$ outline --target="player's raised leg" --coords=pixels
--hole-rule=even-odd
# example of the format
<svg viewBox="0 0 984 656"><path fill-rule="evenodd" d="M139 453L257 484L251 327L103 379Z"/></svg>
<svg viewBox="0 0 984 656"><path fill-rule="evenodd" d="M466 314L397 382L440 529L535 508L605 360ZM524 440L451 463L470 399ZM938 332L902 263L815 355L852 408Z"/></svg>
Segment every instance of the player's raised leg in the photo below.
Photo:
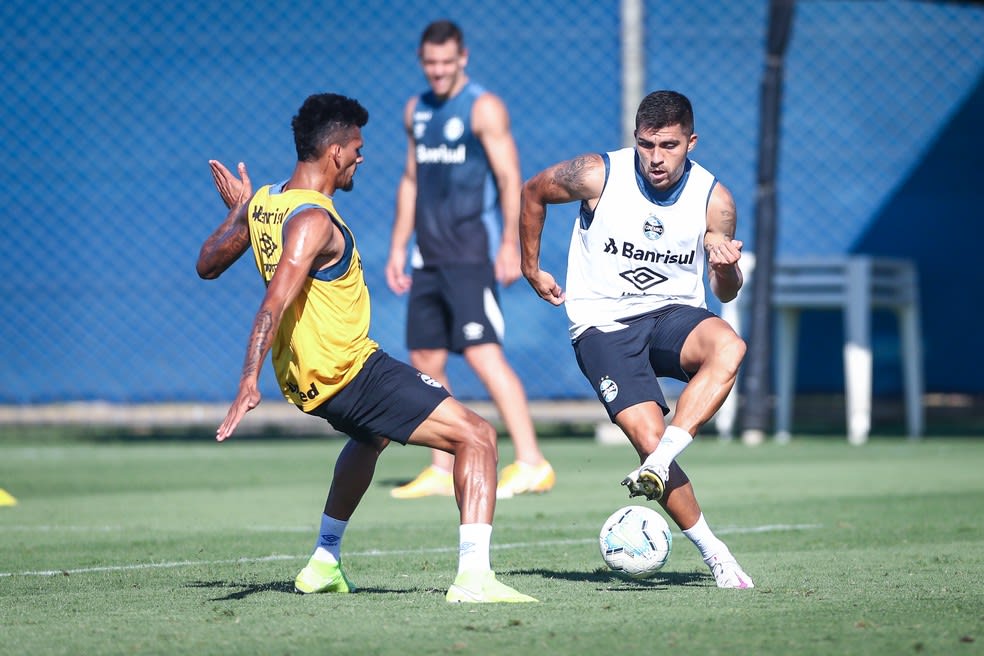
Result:
<svg viewBox="0 0 984 656"><path fill-rule="evenodd" d="M692 436L718 411L734 386L739 369L746 352L746 344L726 321L715 316L704 320L695 327L684 342L680 355L681 367L686 371L694 372L678 400L672 423Z"/></svg>

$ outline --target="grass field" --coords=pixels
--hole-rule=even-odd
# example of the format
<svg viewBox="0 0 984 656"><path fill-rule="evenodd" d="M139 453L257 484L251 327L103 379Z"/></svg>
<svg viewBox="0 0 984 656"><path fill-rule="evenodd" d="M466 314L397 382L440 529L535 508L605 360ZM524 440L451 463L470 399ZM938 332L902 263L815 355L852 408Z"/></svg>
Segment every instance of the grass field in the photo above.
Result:
<svg viewBox="0 0 984 656"><path fill-rule="evenodd" d="M538 605L452 606L443 597L456 568L457 516L451 499L391 500L390 487L414 475L429 457L423 449L392 447L382 456L375 481L345 536L346 573L362 589L356 595L293 595L292 579L309 555L335 455L342 444L339 440L109 442L0 440L0 486L17 497L18 505L0 509L0 654L666 654L984 654L984 439L875 440L859 449L835 438L797 438L790 445L749 448L702 438L680 457L694 482L706 515L756 581L754 591L718 590L691 543L676 531L673 554L659 577L646 583L622 580L605 569L597 548L597 532L608 513L629 502L618 482L635 461L628 446L599 446L587 439L551 438L542 444L559 475L551 494L500 501L493 538L493 564L502 580L542 600ZM503 441L501 461L511 460L509 442Z"/></svg>

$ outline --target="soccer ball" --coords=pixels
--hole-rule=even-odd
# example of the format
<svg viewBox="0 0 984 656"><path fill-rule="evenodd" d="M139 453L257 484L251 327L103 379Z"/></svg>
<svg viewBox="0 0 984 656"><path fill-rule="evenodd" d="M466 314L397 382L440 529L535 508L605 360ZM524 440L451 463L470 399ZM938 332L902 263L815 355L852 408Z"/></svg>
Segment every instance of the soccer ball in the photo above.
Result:
<svg viewBox="0 0 984 656"><path fill-rule="evenodd" d="M611 569L637 579L650 578L665 565L671 553L672 537L668 524L660 513L648 507L632 505L621 508L608 517L602 526L599 538L599 544L602 557Z"/></svg>

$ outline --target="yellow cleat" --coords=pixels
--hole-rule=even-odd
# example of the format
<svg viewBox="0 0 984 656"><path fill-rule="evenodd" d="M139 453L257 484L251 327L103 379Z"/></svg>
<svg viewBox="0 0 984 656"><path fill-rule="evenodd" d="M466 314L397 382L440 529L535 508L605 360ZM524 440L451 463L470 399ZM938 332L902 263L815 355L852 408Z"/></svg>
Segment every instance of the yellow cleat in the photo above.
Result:
<svg viewBox="0 0 984 656"><path fill-rule="evenodd" d="M430 496L454 496L453 478L451 473L441 471L429 466L411 482L391 490L391 496L400 499L420 498Z"/></svg>
<svg viewBox="0 0 984 656"><path fill-rule="evenodd" d="M531 465L517 461L505 467L502 472L496 491L496 495L498 499L509 498L517 495L529 493L544 493L552 489L556 480L556 475L550 463L545 460L540 465Z"/></svg>
<svg viewBox="0 0 984 656"><path fill-rule="evenodd" d="M295 591L305 594L320 593L346 593L355 592L356 588L343 573L339 562L328 562L316 560L312 557L304 568L300 571L295 580Z"/></svg>
<svg viewBox="0 0 984 656"><path fill-rule="evenodd" d="M2 488L0 488L0 506L13 506L17 504L17 499Z"/></svg>
<svg viewBox="0 0 984 656"><path fill-rule="evenodd" d="M493 571L475 572L460 572L446 594L446 600L450 603L520 603L537 602L538 600L497 581Z"/></svg>

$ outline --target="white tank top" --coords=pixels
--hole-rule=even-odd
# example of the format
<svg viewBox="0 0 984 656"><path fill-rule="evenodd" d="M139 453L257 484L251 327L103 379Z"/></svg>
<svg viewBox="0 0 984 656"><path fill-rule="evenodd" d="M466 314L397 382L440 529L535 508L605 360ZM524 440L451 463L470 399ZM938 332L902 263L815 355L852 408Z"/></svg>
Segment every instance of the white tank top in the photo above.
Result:
<svg viewBox="0 0 984 656"><path fill-rule="evenodd" d="M706 229L706 207L716 180L712 174L695 162L688 160L683 177L672 190L661 194L649 187L637 172L634 147L605 154L609 164L605 186L593 214L585 206L574 226L569 252L566 288L566 304L572 340L592 326L608 333L626 327L620 320L649 312L671 304L706 307L703 281L705 262L703 239Z"/></svg>

